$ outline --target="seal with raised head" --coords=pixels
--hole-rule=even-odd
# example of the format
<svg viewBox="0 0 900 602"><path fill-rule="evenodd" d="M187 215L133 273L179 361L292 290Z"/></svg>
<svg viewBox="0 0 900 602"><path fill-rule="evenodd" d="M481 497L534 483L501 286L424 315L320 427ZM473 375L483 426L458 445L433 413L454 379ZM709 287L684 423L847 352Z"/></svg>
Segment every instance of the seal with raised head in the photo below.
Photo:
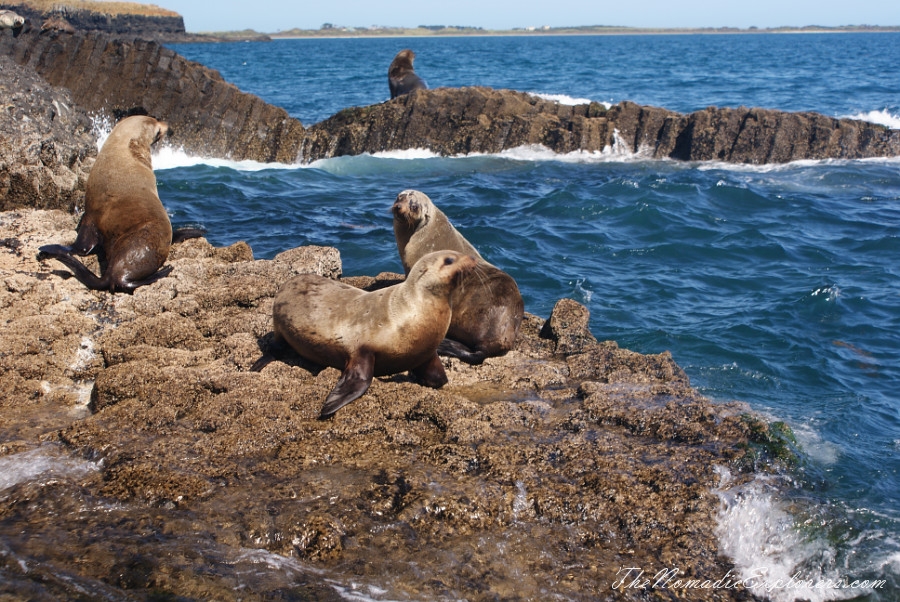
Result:
<svg viewBox="0 0 900 602"><path fill-rule="evenodd" d="M273 329L275 343L285 342L301 356L317 365L335 367L343 372L325 401L319 418L326 418L365 393L374 377L410 371L426 386L438 388L447 383L445 371L436 351L447 331L451 316L450 297L463 275L475 268L476 259L453 251L442 251L424 256L415 264L404 282L375 291L368 292L338 281L312 274L302 274L288 281L276 295L273 306ZM252 369L261 370L261 359Z"/></svg>
<svg viewBox="0 0 900 602"><path fill-rule="evenodd" d="M75 277L90 289L132 293L137 287L155 282L170 273L171 267L161 268L168 256L171 243L201 235L203 231L194 229L173 230L168 216L158 196L156 181L151 164L150 146L171 132L166 123L145 115L133 115L116 124L100 151L88 177L85 193L85 210L77 228L77 238L71 246L47 245L40 247L40 256L55 258L71 269ZM102 275L98 276L72 255L86 256L92 253L101 254Z"/></svg>
<svg viewBox="0 0 900 602"><path fill-rule="evenodd" d="M439 350L440 355L456 357L469 363L480 363L486 357L503 355L513 347L524 315L524 303L514 279L500 269L484 260L478 252L454 227L443 212L438 209L426 194L415 190L405 190L398 195L392 207L394 233L404 271L409 274L412 266L424 255L438 250L453 250L476 257L478 266L465 275L460 285L451 294L452 317L446 340L441 343Z"/></svg>
<svg viewBox="0 0 900 602"><path fill-rule="evenodd" d="M409 49L404 49L397 53L390 65L388 72L388 77L391 99L403 95L408 94L414 90L419 89L427 89L427 85L415 72L413 68L413 63L415 56L414 52Z"/></svg>

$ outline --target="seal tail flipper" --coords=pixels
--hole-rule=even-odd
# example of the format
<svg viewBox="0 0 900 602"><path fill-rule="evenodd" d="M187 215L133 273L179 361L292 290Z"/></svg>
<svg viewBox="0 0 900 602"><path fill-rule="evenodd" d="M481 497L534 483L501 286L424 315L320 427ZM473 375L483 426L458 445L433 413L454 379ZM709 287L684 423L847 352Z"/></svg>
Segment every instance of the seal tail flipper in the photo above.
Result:
<svg viewBox="0 0 900 602"><path fill-rule="evenodd" d="M180 227L173 230L172 243L176 244L192 238L199 238L205 236L207 232L205 228L195 227Z"/></svg>
<svg viewBox="0 0 900 602"><path fill-rule="evenodd" d="M415 368L411 371L423 385L433 388L439 388L448 382L448 379L442 363L436 352L435 355L427 362Z"/></svg>
<svg viewBox="0 0 900 602"><path fill-rule="evenodd" d="M153 274L143 279L134 281L127 281L122 284L122 289L126 292L132 292L138 287L151 284L163 278L171 273L174 267L170 266L165 266L157 271Z"/></svg>
<svg viewBox="0 0 900 602"><path fill-rule="evenodd" d="M277 359L274 355L267 353L255 361L253 365L250 367L249 371L254 372L260 372L269 364Z"/></svg>
<svg viewBox="0 0 900 602"><path fill-rule="evenodd" d="M351 357L334 388L327 397L321 411L319 420L329 418L341 408L363 395L370 385L374 375L374 366L375 358L374 353L362 351L357 355Z"/></svg>
<svg viewBox="0 0 900 602"><path fill-rule="evenodd" d="M481 351L474 351L465 345L457 341L451 339L445 338L440 343L437 350L438 354L448 357L455 357L471 365L477 365L482 363L486 357L485 353Z"/></svg>

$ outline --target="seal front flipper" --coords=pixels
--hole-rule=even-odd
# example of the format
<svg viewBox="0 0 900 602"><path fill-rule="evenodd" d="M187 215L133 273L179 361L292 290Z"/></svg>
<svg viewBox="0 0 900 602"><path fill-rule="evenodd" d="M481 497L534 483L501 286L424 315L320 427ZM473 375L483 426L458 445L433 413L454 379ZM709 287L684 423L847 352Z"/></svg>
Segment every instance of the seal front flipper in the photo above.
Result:
<svg viewBox="0 0 900 602"><path fill-rule="evenodd" d="M411 371L423 385L433 388L439 388L448 382L448 380L443 365L436 352L435 355L427 362L411 370Z"/></svg>
<svg viewBox="0 0 900 602"><path fill-rule="evenodd" d="M371 351L362 350L349 359L336 385L327 397L320 414L319 419L329 418L341 408L364 394L371 384L374 374L375 355Z"/></svg>
<svg viewBox="0 0 900 602"><path fill-rule="evenodd" d="M445 338L441 342L438 347L438 354L449 357L455 357L471 365L477 365L482 363L486 357L485 353L481 351L474 351L462 343L451 339Z"/></svg>

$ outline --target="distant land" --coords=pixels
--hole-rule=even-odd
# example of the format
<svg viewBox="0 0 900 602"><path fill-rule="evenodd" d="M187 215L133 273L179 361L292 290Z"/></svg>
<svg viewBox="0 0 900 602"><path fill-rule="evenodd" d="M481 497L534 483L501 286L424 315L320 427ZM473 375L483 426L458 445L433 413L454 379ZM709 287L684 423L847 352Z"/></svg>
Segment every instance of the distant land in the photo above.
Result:
<svg viewBox="0 0 900 602"><path fill-rule="evenodd" d="M494 30L471 26L422 25L412 28L383 26L375 27L354 27L336 26L327 23L318 29L304 29L296 28L267 33L248 30L229 32L199 32L195 34L225 41L298 38L371 37L426 37L530 35L540 36L557 35L668 35L713 34L748 34L777 33L781 34L820 33L900 32L900 26L883 26L853 25L832 27L811 25L802 27L746 28L721 27L717 28L645 28L622 26L606 26L534 27Z"/></svg>
<svg viewBox="0 0 900 602"><path fill-rule="evenodd" d="M462 25L421 25L414 27L375 26L367 27L355 27L326 23L317 29L295 28L273 32L259 32L249 29L239 31L197 32L185 32L182 15L154 4L124 1L72 0L0 0L0 7L23 11L28 16L60 16L80 27L89 29L98 28L114 33L142 33L152 38L167 41L263 41L280 38L389 37L494 36L513 35L630 35L819 33L900 32L900 26L875 26L867 25L782 27L654 28L602 25L558 27L544 26L494 30ZM143 25L132 17L147 18L147 25Z"/></svg>
<svg viewBox="0 0 900 602"><path fill-rule="evenodd" d="M585 26L553 27L548 26L517 28L506 30L491 30L473 26L422 25L414 28L388 27L345 27L327 23L318 29L301 29L297 28L265 34L273 38L322 37L437 36L488 35L602 35L645 34L714 34L729 33L742 34L765 33L821 33L850 32L900 32L900 26L884 26L852 25L833 27L812 25L803 27L747 28L720 27L716 28L647 28L599 25Z"/></svg>

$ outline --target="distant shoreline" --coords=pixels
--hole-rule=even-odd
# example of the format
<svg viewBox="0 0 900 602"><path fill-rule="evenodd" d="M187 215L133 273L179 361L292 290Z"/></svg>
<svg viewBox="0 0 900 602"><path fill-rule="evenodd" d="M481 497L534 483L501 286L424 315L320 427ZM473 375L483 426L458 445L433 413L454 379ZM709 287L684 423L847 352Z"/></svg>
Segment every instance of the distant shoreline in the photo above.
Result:
<svg viewBox="0 0 900 602"><path fill-rule="evenodd" d="M900 26L863 26L830 27L816 26L763 28L666 28L598 27L575 27L497 30L487 30L479 28L450 27L430 28L347 28L293 29L269 33L262 33L251 30L228 32L197 32L191 35L206 36L224 41L258 40L265 39L310 39L418 37L429 38L452 37L552 36L631 35L717 35L726 34L743 35L766 34L875 33L900 33Z"/></svg>

